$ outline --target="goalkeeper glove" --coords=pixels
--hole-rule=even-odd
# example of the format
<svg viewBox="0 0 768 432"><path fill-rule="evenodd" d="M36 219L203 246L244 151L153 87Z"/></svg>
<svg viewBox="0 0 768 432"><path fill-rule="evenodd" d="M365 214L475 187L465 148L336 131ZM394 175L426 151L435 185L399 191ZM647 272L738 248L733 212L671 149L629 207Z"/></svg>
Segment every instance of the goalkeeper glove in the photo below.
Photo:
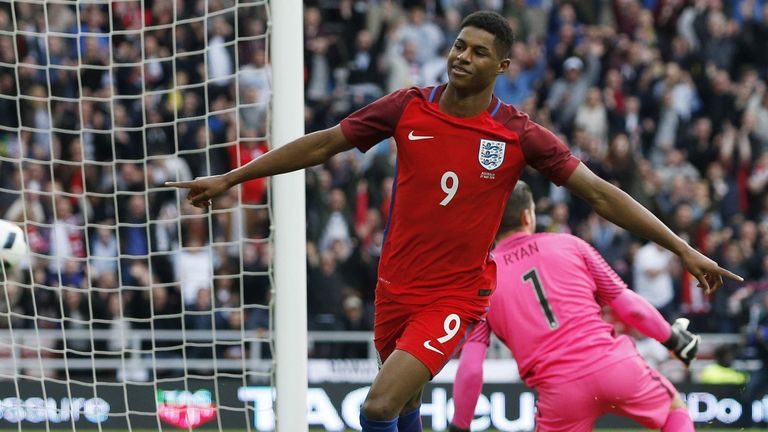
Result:
<svg viewBox="0 0 768 432"><path fill-rule="evenodd" d="M662 344L672 351L678 359L682 361L686 366L690 366L690 364L695 358L701 341L701 337L687 330L689 324L689 320L685 318L678 318L671 326L672 332L669 338Z"/></svg>

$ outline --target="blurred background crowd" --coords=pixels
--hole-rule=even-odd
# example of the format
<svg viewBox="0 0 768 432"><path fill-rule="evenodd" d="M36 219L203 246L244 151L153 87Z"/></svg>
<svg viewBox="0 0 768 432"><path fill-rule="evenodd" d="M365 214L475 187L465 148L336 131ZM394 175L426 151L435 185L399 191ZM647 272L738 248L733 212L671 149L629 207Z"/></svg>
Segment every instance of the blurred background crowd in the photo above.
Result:
<svg viewBox="0 0 768 432"><path fill-rule="evenodd" d="M92 4L0 2L0 218L25 223L35 257L27 276L30 288L15 287L4 307L19 311L11 320L19 328L35 326L27 317L38 316L38 326L72 326L112 326L117 316L137 327L267 329L270 296L268 187L265 180L251 182L216 201L208 214L189 206L163 181L222 173L266 152L271 72L268 60L265 5L227 0L195 1L147 0ZM305 110L297 116L309 132L336 125L347 114L396 89L446 83L445 59L464 15L480 9L494 9L508 18L516 33L510 70L498 78L495 94L558 135L587 166L637 199L693 245L748 281L740 285L729 281L711 297L704 294L672 254L604 221L584 203L528 168L523 177L536 193L539 230L574 233L594 245L629 285L671 319L686 315L697 332L745 335L736 355L767 360L768 282L768 4L763 0L306 0L304 11ZM370 330L377 267L392 191L397 146L386 140L364 154L353 150L307 171L308 307L310 330ZM314 357L367 357L366 344L315 344Z"/></svg>

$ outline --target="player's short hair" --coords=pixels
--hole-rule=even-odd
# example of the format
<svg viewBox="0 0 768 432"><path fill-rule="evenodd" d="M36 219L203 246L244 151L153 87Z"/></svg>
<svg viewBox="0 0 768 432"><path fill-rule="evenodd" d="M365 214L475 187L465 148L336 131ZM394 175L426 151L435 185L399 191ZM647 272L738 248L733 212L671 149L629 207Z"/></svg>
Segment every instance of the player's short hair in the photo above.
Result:
<svg viewBox="0 0 768 432"><path fill-rule="evenodd" d="M503 215L499 230L501 234L512 230L516 230L522 227L521 222L521 215L523 211L531 209L534 204L533 196L530 187L523 180L518 180L516 185L507 202Z"/></svg>
<svg viewBox="0 0 768 432"><path fill-rule="evenodd" d="M506 18L496 12L490 11L477 11L465 17L461 24L460 29L470 26L481 29L494 35L495 39L496 48L498 52L504 59L511 55L512 46L515 38L514 33Z"/></svg>

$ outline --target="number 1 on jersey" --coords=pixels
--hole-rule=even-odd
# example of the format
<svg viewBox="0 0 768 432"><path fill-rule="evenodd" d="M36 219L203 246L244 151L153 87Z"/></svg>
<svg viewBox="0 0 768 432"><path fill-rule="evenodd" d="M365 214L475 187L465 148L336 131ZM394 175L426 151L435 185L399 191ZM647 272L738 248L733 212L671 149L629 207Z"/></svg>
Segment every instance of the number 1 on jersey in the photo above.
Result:
<svg viewBox="0 0 768 432"><path fill-rule="evenodd" d="M453 198L458 190L459 182L458 176L454 172L450 171L446 171L443 175L441 179L441 188L447 195L440 203L441 206L446 206ZM450 179L450 186L448 183Z"/></svg>
<svg viewBox="0 0 768 432"><path fill-rule="evenodd" d="M524 283L530 281L534 287L537 298L548 321L550 329L556 329L559 325L548 301L535 266L521 277Z"/></svg>

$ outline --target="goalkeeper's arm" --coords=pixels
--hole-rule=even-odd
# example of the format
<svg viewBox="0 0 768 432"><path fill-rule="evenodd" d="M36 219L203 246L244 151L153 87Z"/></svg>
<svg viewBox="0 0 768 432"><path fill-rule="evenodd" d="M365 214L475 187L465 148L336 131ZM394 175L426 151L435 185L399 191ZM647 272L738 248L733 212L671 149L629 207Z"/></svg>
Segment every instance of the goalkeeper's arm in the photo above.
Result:
<svg viewBox="0 0 768 432"><path fill-rule="evenodd" d="M453 388L454 409L454 415L449 428L449 432L469 432L471 423L482 387L483 375L483 362L488 347L487 343L470 340L464 344L462 350Z"/></svg>
<svg viewBox="0 0 768 432"><path fill-rule="evenodd" d="M674 353L676 357L687 365L695 358L700 340L700 336L693 334L687 330L688 321L684 319L678 319L671 327L656 309L642 297L628 289L624 289L621 294L612 300L609 304L621 320L647 336L660 342Z"/></svg>

